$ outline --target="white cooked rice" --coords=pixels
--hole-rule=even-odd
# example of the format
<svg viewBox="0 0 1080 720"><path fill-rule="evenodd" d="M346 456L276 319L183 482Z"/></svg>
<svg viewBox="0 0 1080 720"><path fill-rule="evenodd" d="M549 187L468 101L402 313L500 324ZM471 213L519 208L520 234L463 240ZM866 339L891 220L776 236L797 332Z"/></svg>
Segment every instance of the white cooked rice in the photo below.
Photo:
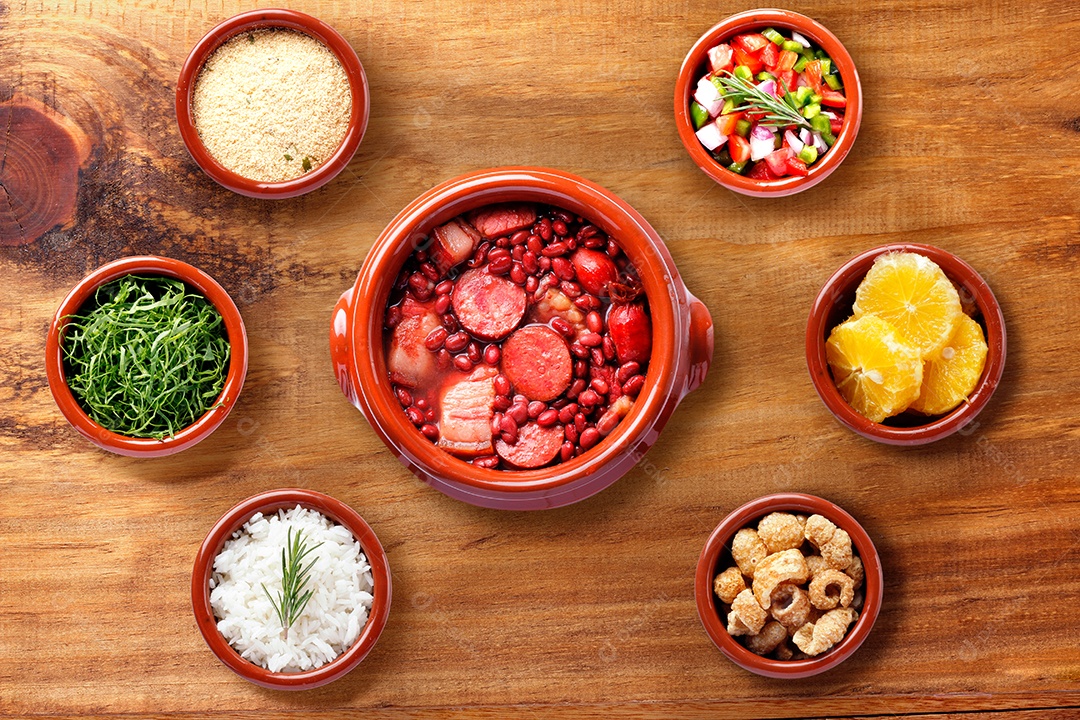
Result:
<svg viewBox="0 0 1080 720"><path fill-rule="evenodd" d="M258 512L226 542L214 561L210 598L222 635L244 658L273 672L291 673L315 669L335 659L355 642L366 623L373 599L373 577L360 545L348 530L320 513L298 505L265 518ZM282 586L281 556L290 527L294 535L300 530L309 546L323 542L304 562L315 559L306 588L314 592L303 612L286 634L263 587L277 600Z"/></svg>

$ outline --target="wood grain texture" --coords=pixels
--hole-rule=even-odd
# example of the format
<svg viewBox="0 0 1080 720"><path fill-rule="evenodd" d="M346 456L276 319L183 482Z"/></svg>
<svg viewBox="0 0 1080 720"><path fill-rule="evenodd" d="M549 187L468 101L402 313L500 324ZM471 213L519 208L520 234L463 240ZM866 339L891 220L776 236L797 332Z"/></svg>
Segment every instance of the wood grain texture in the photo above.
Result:
<svg viewBox="0 0 1080 720"><path fill-rule="evenodd" d="M858 64L866 97L863 127L850 157L824 184L791 199L751 200L726 192L692 166L672 127L671 90L685 50L714 22L745 7L699 2L313 2L289 3L336 26L355 47L371 80L372 120L356 158L336 181L307 197L277 202L253 201L222 190L195 168L176 133L172 105L175 78L190 46L212 25L252 4L102 0L49 3L0 1L0 101L20 93L61 114L90 140L72 219L24 245L0 251L0 714L282 716L297 712L421 718L454 712L468 717L821 717L1079 706L1080 638L1074 606L1080 593L1079 344L1080 211L1080 6L1048 0L951 0L795 2L788 7L818 18L842 39ZM538 514L490 512L455 502L419 483L393 459L335 386L326 345L331 306L353 279L373 239L400 208L431 185L463 172L503 164L541 164L577 172L615 191L638 209L665 238L689 288L711 308L717 331L716 361L707 383L684 403L644 462L612 488L583 504ZM241 307L250 337L251 370L236 409L216 434L190 452L139 462L98 452L66 425L48 394L42 359L47 321L71 286L90 269L121 255L146 252L173 256L201 267L220 281ZM803 335L811 301L826 276L855 252L898 239L932 243L957 253L987 277L1004 309L1010 352L1002 386L972 431L925 448L899 449L867 442L837 425L813 392L804 364ZM195 628L187 595L194 552L214 521L240 498L282 485L316 488L350 503L372 525L388 550L396 592L388 627L370 657L351 675L323 689L288 696L259 689L232 675L213 658ZM711 529L737 504L779 489L817 493L846 507L874 537L884 564L886 601L874 632L853 659L818 679L782 682L745 674L713 648L696 619L692 586L696 558ZM1068 709L1000 717L1077 717Z"/></svg>

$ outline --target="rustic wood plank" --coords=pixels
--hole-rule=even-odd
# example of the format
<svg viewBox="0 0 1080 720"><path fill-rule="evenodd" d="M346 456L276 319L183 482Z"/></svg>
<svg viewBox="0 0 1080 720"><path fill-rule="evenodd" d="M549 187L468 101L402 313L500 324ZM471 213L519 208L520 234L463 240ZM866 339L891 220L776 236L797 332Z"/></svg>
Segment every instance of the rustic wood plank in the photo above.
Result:
<svg viewBox="0 0 1080 720"><path fill-rule="evenodd" d="M307 197L270 204L233 196L199 173L184 151L173 121L171 92L187 50L210 26L250 3L0 2L0 101L19 93L63 114L90 139L72 223L23 246L0 250L0 714L277 716L300 710L427 718L460 707L476 718L550 715L786 717L1080 706L1080 648L1072 605L1080 590L1080 487L1074 466L1080 432L1076 333L1078 233L1080 7L1043 0L796 3L836 32L858 62L867 98L863 128L853 153L826 183L797 197L768 201L740 198L716 186L690 163L671 125L671 87L686 48L730 9L691 0L483 4L313 1L292 4L337 26L356 48L372 81L372 119L360 151L340 179ZM707 383L682 406L645 462L604 494L576 506L529 516L480 510L446 499L408 475L340 395L329 369L326 332L333 300L351 283L372 240L400 208L429 186L462 172L502 164L548 164L585 175L624 196L664 235L690 289L709 305L718 328L715 367ZM988 278L1004 308L1011 345L1003 385L973 431L926 448L901 450L865 442L834 423L808 382L802 348L809 303L831 270L861 249L900 239L934 243L960 254ZM47 319L84 272L122 254L166 254L197 264L221 281L241 306L250 336L252 367L230 421L195 451L143 463L97 452L67 427L50 399L41 364ZM266 692L241 681L215 662L192 622L187 590L194 552L214 520L237 500L262 490L290 485L318 488L355 506L386 544L397 590L388 628L372 655L347 679L298 696ZM824 495L858 516L879 546L887 576L885 606L869 642L846 664L817 679L780 683L736 669L709 642L696 620L691 583L697 556L711 528L733 507L763 493L791 489ZM1006 717L1071 717L1040 710Z"/></svg>

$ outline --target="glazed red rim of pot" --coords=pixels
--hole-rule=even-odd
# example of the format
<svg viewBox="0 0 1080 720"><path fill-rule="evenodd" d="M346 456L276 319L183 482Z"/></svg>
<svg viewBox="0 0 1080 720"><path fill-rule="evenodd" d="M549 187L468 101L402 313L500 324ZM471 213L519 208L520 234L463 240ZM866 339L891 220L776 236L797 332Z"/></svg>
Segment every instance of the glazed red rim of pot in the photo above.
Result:
<svg viewBox="0 0 1080 720"><path fill-rule="evenodd" d="M341 501L319 492L296 488L289 488L264 492L245 499L226 512L211 529L197 553L192 574L191 593L192 605L197 625L208 646L225 666L248 681L267 688L283 690L303 690L321 686L338 679L355 668L371 651L387 623L392 595L390 568L385 552L373 530L356 511ZM210 600L209 582L212 575L214 560L228 539L256 513L271 514L297 505L317 511L349 530L360 545L370 566L373 579L373 599L367 622L354 644L334 660L314 670L295 673L280 673L272 672L243 658L225 639L218 629Z"/></svg>
<svg viewBox="0 0 1080 720"><path fill-rule="evenodd" d="M131 256L114 261L102 266L85 277L69 292L53 316L46 340L46 371L50 390L62 414L75 429L100 447L118 454L145 457L169 455L191 447L211 434L225 419L236 402L246 377L248 353L246 330L239 311L228 293L208 274L182 261L156 256ZM127 275L164 276L181 280L202 294L222 316L230 345L230 360L224 384L216 405L192 424L173 435L162 439L129 437L107 430L89 417L71 391L65 380L62 338L69 317L77 313L100 287Z"/></svg>
<svg viewBox="0 0 1080 720"><path fill-rule="evenodd" d="M288 9L259 9L245 12L223 21L207 33L193 48L181 70L176 90L176 117L181 136L191 156L204 172L221 185L237 193L251 197L273 199L289 198L315 190L336 177L349 163L356 151L366 130L370 108L368 82L361 61L347 40L329 25L309 15ZM207 58L231 37L244 32L264 28L286 28L304 33L320 41L333 52L346 72L352 95L351 115L345 135L337 149L323 164L299 177L281 182L259 181L244 177L224 167L209 152L200 139L193 116L192 101L196 80Z"/></svg>
<svg viewBox="0 0 1080 720"><path fill-rule="evenodd" d="M640 443L661 427L685 393L672 388L688 379L677 371L675 353L660 350L684 342L691 330L675 311L675 303L688 303L687 297L675 298L677 270L659 235L635 209L609 191L582 178L564 172L542 168L514 167L485 171L453 179L428 191L408 205L378 238L364 262L355 296L370 301L371 313L356 312L351 329L360 384L357 390L378 421L371 424L386 443L430 474L472 487L514 493L558 488L617 459L627 443ZM389 384L383 344L383 321L389 294L399 270L430 229L469 210L494 202L491 197L498 194L498 202L526 201L557 206L584 217L614 238L638 269L648 299L653 329L653 348L644 386L627 416L599 444L572 460L534 470L497 470L477 467L436 447L409 422ZM355 338L379 338L378 342L360 343ZM626 459L628 469L640 457ZM568 183L574 188L572 196L565 191ZM385 268L377 272L367 272L370 267ZM657 408L652 414L644 409L652 405Z"/></svg>
<svg viewBox="0 0 1080 720"><path fill-rule="evenodd" d="M838 38L823 25L804 15L786 10L758 9L732 15L708 30L690 49L680 69L675 87L674 106L676 125L680 139L693 160L709 177L731 190L748 195L762 197L784 196L803 191L822 181L838 167L851 150L860 127L862 111L861 83L853 59ZM798 31L829 55L840 73L847 102L845 121L835 143L819 161L810 166L806 177L790 176L771 181L757 180L731 171L719 164L697 139L689 112L689 106L697 81L707 72L707 55L709 49L739 33L767 27Z"/></svg>
<svg viewBox="0 0 1080 720"><path fill-rule="evenodd" d="M695 596L698 614L706 633L723 654L740 667L762 676L794 679L818 674L834 667L852 655L867 638L881 609L883 594L883 576L880 558L870 537L859 523L842 508L820 497L799 493L778 493L757 498L736 509L724 518L709 537L698 560L695 578ZM865 574L864 587L864 603L857 620L838 644L819 656L801 660L779 660L761 656L752 652L729 635L721 618L717 599L713 590L713 581L717 573L734 564L730 555L730 540L739 529L750 526L770 512L819 513L849 533L856 553L862 559Z"/></svg>
<svg viewBox="0 0 1080 720"><path fill-rule="evenodd" d="M999 385L1005 366L1007 341L1004 319L1001 308L989 286L976 270L954 254L933 246L914 243L892 243L868 250L852 258L833 274L821 289L811 309L807 327L805 344L808 369L815 389L826 406L841 423L862 436L887 444L915 445L933 442L963 429L982 411ZM940 266L946 275L975 303L986 334L988 353L982 374L974 390L960 406L945 415L927 418L926 423L908 427L876 423L860 415L850 406L837 389L827 362L826 341L831 330L850 316L856 290L877 257L888 252L910 252L922 254Z"/></svg>

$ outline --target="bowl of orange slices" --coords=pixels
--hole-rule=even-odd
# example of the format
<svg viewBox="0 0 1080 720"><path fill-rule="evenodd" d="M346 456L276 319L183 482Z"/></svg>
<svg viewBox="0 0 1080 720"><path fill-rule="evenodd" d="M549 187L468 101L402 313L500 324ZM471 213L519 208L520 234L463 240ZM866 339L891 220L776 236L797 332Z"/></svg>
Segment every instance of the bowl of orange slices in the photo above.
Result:
<svg viewBox="0 0 1080 720"><path fill-rule="evenodd" d="M972 267L955 255L934 246L910 243L895 243L871 249L849 260L828 279L814 302L807 327L806 352L811 379L823 402L840 422L865 438L896 445L915 445L933 442L967 427L984 408L1000 382L1006 357L1006 335L1002 310L988 284Z"/></svg>

